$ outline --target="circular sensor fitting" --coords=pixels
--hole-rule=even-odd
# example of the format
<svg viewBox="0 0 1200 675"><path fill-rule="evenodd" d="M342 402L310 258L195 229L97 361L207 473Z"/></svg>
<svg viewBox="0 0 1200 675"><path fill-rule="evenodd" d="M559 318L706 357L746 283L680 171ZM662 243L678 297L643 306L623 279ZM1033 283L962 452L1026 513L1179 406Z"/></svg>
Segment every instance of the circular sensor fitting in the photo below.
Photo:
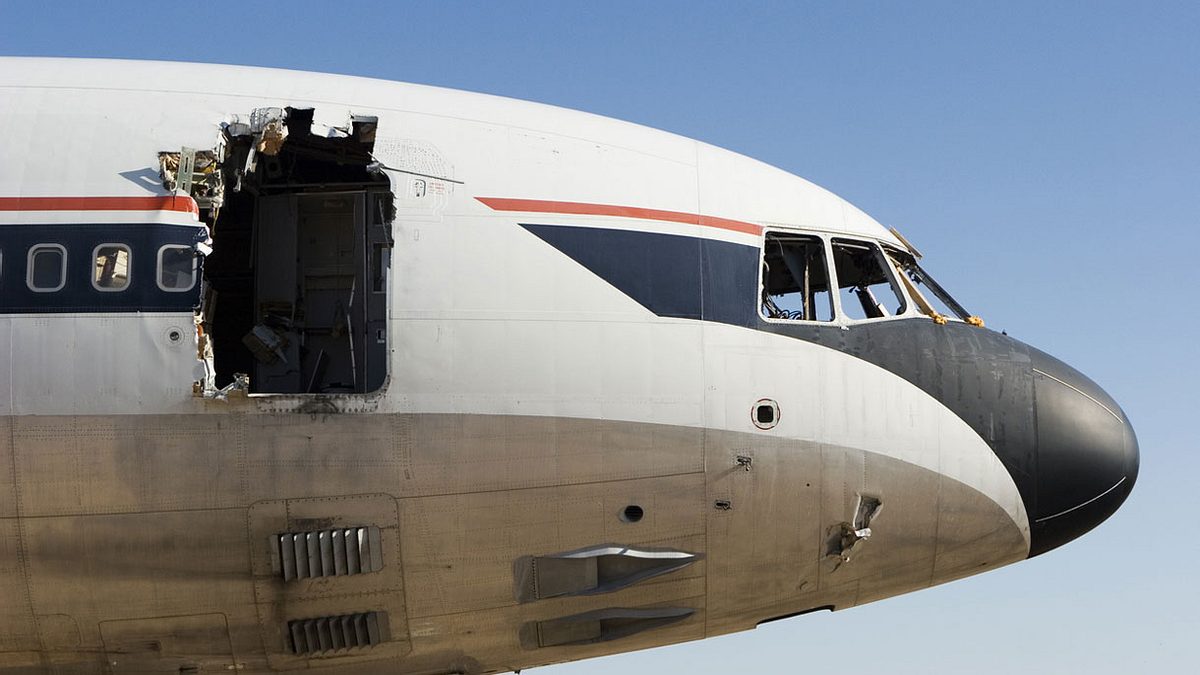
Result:
<svg viewBox="0 0 1200 675"><path fill-rule="evenodd" d="M621 520L630 523L635 523L641 520L644 515L644 511L641 506L634 504L630 504L624 508L621 514Z"/></svg>
<svg viewBox="0 0 1200 675"><path fill-rule="evenodd" d="M780 419L780 411L778 403L772 399L768 398L762 398L755 402L751 411L751 419L755 426L760 429L767 430L775 427L778 423Z"/></svg>

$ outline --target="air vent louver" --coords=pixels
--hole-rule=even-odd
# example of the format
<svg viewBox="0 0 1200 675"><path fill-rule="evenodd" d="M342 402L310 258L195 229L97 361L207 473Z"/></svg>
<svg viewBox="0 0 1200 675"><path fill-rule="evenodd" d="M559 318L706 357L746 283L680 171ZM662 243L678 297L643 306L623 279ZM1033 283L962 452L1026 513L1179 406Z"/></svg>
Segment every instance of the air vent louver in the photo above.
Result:
<svg viewBox="0 0 1200 675"><path fill-rule="evenodd" d="M535 649L548 647L591 644L619 639L645 631L661 628L684 620L694 615L696 609L681 607L655 607L651 608L610 608L554 619L526 623L519 630L519 639L524 649Z"/></svg>
<svg viewBox="0 0 1200 675"><path fill-rule="evenodd" d="M291 651L296 655L318 654L356 648L370 647L390 640L387 612L367 612L345 615L288 621L288 630Z"/></svg>
<svg viewBox="0 0 1200 675"><path fill-rule="evenodd" d="M621 545L610 544L590 547L569 552L538 556L525 556L514 562L515 598L522 603L560 596L597 594L613 592L658 576L671 573L684 568L701 559L701 555L673 549L638 549Z"/></svg>
<svg viewBox="0 0 1200 675"><path fill-rule="evenodd" d="M350 575L374 572L383 568L380 528L372 526L334 529L309 532L285 533L272 536L272 543L279 557L279 572L285 581L290 581L308 578Z"/></svg>

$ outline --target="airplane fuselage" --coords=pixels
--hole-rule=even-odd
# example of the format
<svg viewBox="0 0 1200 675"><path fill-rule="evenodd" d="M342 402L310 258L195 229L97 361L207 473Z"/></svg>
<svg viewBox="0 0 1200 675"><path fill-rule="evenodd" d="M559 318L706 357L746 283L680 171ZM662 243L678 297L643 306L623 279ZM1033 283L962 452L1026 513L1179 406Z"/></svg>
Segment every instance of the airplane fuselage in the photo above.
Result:
<svg viewBox="0 0 1200 675"><path fill-rule="evenodd" d="M692 140L592 115L482 95L351 77L192 64L0 59L0 354L0 494L0 669L90 672L229 670L254 673L323 666L333 672L497 672L699 639L818 609L842 609L983 572L1054 548L1095 526L1119 507L1137 478L1137 443L1122 409L1093 382L1053 357L934 305L934 289L907 243L840 198L782 170Z"/></svg>

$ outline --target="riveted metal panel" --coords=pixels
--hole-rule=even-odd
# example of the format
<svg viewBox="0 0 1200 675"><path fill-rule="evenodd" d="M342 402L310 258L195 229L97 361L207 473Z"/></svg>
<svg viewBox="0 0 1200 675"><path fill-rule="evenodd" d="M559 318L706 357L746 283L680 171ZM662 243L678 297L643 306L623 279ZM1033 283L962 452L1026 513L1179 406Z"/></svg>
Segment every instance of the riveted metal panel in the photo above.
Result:
<svg viewBox="0 0 1200 675"><path fill-rule="evenodd" d="M251 506L249 516L255 596L260 628L268 662L275 669L306 668L309 658L354 665L361 662L398 658L411 652L400 552L400 537L396 501L390 495L356 495L352 496L262 501ZM354 645L376 645L369 651L350 649ZM295 576L285 579L285 572L294 568Z"/></svg>
<svg viewBox="0 0 1200 675"><path fill-rule="evenodd" d="M15 519L0 520L0 626L5 627L0 632L0 652L8 651L33 650L40 648L37 628L32 612L24 570L18 523Z"/></svg>

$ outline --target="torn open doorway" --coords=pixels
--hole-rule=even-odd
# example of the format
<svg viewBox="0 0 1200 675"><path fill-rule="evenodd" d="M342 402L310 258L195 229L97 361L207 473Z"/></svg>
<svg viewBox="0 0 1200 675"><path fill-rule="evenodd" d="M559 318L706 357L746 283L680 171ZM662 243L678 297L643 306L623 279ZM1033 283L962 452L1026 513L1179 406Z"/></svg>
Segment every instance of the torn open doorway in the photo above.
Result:
<svg viewBox="0 0 1200 675"><path fill-rule="evenodd" d="M223 166L225 198L212 227L212 250L204 265L206 292L202 314L212 348L217 389L234 381L236 374L249 374L251 393L324 394L373 392L385 385L388 369L387 301L392 242L393 198L388 180L372 162L376 118L354 118L346 128L314 133L312 109L256 109L249 122L227 124Z"/></svg>

